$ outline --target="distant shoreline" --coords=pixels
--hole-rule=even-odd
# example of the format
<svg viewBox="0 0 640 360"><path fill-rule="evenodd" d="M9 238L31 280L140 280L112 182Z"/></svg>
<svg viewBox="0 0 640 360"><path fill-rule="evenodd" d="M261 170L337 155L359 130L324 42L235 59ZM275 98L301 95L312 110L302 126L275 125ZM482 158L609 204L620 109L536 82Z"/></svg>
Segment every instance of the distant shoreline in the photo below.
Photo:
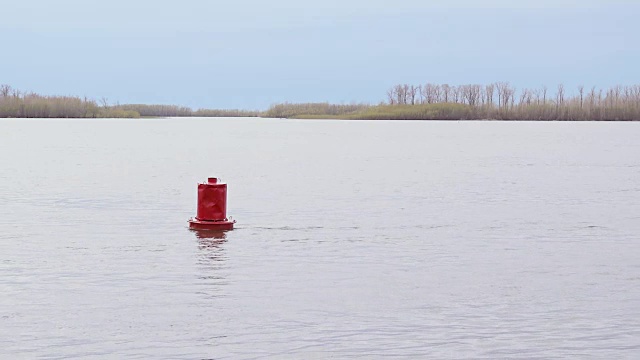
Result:
<svg viewBox="0 0 640 360"><path fill-rule="evenodd" d="M561 84L553 95L544 87L537 89L523 89L519 92L505 81L484 86L475 84L454 86L429 84L423 85L396 85L387 92L387 101L377 104L286 103L274 104L264 111L231 109L197 109L175 105L145 104L121 104L110 105L105 98L99 102L91 99L69 96L45 96L33 93L25 93L6 85L0 85L0 118L155 118L178 117L241 117L328 120L439 120L462 121L466 120L483 121L640 121L640 85L628 86L616 86L606 89L585 89L582 85L570 96Z"/></svg>
<svg viewBox="0 0 640 360"><path fill-rule="evenodd" d="M407 119L399 118L387 119L383 118L371 119L362 118L314 117L296 117L282 118L255 116L248 117L236 116L149 116L145 117L94 117L90 118L82 117L51 117L47 118L41 117L0 117L0 121L5 120L84 120L88 121L95 120L151 120L174 119L195 119L199 118L206 119L253 119L276 120L320 121L383 121L416 122L640 122L640 120L622 120L618 119L608 120L580 119L582 120L528 119L439 119L435 118L431 119Z"/></svg>
<svg viewBox="0 0 640 360"><path fill-rule="evenodd" d="M482 120L493 121L497 120L514 121L524 120L535 121L640 121L640 85L626 86L616 86L606 89L586 88L579 86L571 96L562 84L558 86L554 94L545 87L534 89L523 89L518 92L507 82L497 82L485 86L476 84L454 86L448 85L427 84L418 86L405 84L394 86L387 91L387 100L377 105L361 104L340 105L325 103L308 103L298 104L286 103L273 105L263 114L269 117L309 119L317 118L385 120Z"/></svg>

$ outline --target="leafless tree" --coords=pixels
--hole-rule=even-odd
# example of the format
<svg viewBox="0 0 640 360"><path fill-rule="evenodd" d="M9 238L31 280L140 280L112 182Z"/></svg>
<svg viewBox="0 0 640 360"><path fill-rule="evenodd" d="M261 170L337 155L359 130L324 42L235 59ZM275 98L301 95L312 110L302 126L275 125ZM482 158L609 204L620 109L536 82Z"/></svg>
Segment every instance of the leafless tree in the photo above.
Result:
<svg viewBox="0 0 640 360"><path fill-rule="evenodd" d="M584 91L584 87L583 85L579 85L578 88L580 99L580 107L582 110L583 106Z"/></svg>
<svg viewBox="0 0 640 360"><path fill-rule="evenodd" d="M387 96L388 102L390 105L394 105L396 104L396 100L397 98L395 92L395 88L394 88L387 90Z"/></svg>
<svg viewBox="0 0 640 360"><path fill-rule="evenodd" d="M452 90L450 85L448 84L443 84L442 87L442 91L444 103L449 103L451 100L451 92Z"/></svg>
<svg viewBox="0 0 640 360"><path fill-rule="evenodd" d="M411 85L412 86L408 87L408 95L410 102L411 105L415 105L416 101L416 96L418 93L419 88L417 86Z"/></svg>
<svg viewBox="0 0 640 360"><path fill-rule="evenodd" d="M493 105L493 101L495 85L493 84L488 84L490 85L486 85L485 90L486 103L489 105Z"/></svg>
<svg viewBox="0 0 640 360"><path fill-rule="evenodd" d="M564 98L565 94L564 90L564 86L563 84L559 84L557 90L557 103L558 105L562 105L564 102Z"/></svg>
<svg viewBox="0 0 640 360"><path fill-rule="evenodd" d="M495 84L497 89L498 94L499 108L506 108L509 103L509 99L511 94L511 90L510 86L508 82L499 82Z"/></svg>
<svg viewBox="0 0 640 360"><path fill-rule="evenodd" d="M3 85L0 85L0 96L2 96L4 98L8 97L12 90L11 86L5 84L1 84Z"/></svg>

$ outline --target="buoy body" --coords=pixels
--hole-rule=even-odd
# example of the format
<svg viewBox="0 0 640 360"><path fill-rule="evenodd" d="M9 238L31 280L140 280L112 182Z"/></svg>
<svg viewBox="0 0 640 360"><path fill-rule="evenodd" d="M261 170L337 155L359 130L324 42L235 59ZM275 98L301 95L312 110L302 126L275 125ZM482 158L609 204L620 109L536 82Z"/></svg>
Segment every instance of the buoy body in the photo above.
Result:
<svg viewBox="0 0 640 360"><path fill-rule="evenodd" d="M197 213L196 217L189 220L189 225L191 229L198 230L232 230L235 222L228 219L226 214L227 208L227 184L222 183L216 178L208 178L207 182L198 184L198 196Z"/></svg>

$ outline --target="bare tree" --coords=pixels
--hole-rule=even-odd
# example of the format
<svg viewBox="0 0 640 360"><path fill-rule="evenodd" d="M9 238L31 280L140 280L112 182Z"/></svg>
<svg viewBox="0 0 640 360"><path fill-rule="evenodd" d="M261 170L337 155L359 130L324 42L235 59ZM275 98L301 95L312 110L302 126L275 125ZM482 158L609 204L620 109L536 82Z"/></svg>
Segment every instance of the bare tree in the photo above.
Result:
<svg viewBox="0 0 640 360"><path fill-rule="evenodd" d="M396 101L395 88L394 88L387 90L387 95L388 101L390 105L394 105Z"/></svg>
<svg viewBox="0 0 640 360"><path fill-rule="evenodd" d="M565 91L564 90L564 86L563 84L559 84L557 90L557 105L562 105L564 102Z"/></svg>
<svg viewBox="0 0 640 360"><path fill-rule="evenodd" d="M419 88L413 85L411 85L408 89L408 95L411 105L415 105L416 96Z"/></svg>
<svg viewBox="0 0 640 360"><path fill-rule="evenodd" d="M584 86L583 85L579 85L578 88L580 99L580 109L584 108L583 107L584 90Z"/></svg>
<svg viewBox="0 0 640 360"><path fill-rule="evenodd" d="M508 82L497 82L496 85L498 96L499 108L506 108L509 103L509 98L511 94L511 91L510 86Z"/></svg>
<svg viewBox="0 0 640 360"><path fill-rule="evenodd" d="M0 96L4 97L4 98L8 97L12 90L11 86L5 84L1 84L3 85L0 85Z"/></svg>
<svg viewBox="0 0 640 360"><path fill-rule="evenodd" d="M451 98L451 86L448 84L443 84L442 86L443 102L446 103L450 102Z"/></svg>
<svg viewBox="0 0 640 360"><path fill-rule="evenodd" d="M488 101L486 101L488 105L493 105L493 101L494 95L495 84L490 84L485 87L485 92L487 100Z"/></svg>
<svg viewBox="0 0 640 360"><path fill-rule="evenodd" d="M458 103L460 98L460 87L458 86L452 86L451 89L452 94L454 103Z"/></svg>
<svg viewBox="0 0 640 360"><path fill-rule="evenodd" d="M439 90L439 86L429 83L427 83L423 88L423 94L427 103L430 104L438 102L437 98L437 94Z"/></svg>
<svg viewBox="0 0 640 360"><path fill-rule="evenodd" d="M520 96L519 104L522 105L527 104L527 99L529 95L528 89L523 89Z"/></svg>

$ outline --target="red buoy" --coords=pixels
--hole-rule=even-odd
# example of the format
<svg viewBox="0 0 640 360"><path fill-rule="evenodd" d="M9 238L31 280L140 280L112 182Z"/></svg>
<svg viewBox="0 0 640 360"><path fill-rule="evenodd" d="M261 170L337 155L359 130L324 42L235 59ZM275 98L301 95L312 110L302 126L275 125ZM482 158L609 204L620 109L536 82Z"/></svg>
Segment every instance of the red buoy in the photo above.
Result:
<svg viewBox="0 0 640 360"><path fill-rule="evenodd" d="M196 217L189 220L189 228L196 230L212 230L217 231L228 230L232 230L235 222L227 218L226 214L227 192L227 184L220 183L218 178L208 178L208 182L198 184L198 198L197 213Z"/></svg>

